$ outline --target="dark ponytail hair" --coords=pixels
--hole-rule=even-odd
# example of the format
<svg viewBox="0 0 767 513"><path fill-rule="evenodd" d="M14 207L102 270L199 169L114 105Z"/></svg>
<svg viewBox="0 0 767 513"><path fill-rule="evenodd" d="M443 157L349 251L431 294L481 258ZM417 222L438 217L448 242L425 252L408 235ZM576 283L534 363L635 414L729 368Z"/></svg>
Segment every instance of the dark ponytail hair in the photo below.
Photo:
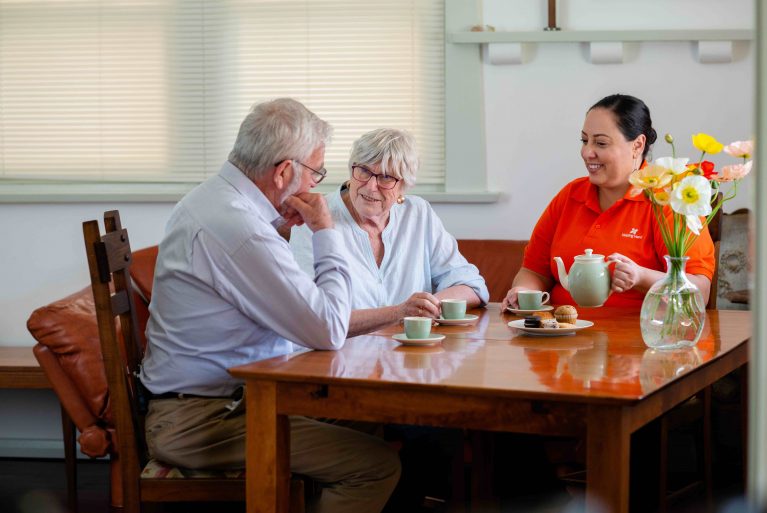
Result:
<svg viewBox="0 0 767 513"><path fill-rule="evenodd" d="M602 108L612 112L615 116L619 130L628 141L634 140L641 134L645 134L646 140L642 158L645 159L650 147L657 140L657 133L653 127L649 109L643 101L633 96L620 94L613 94L602 99L593 105L589 110L590 111L596 108Z"/></svg>

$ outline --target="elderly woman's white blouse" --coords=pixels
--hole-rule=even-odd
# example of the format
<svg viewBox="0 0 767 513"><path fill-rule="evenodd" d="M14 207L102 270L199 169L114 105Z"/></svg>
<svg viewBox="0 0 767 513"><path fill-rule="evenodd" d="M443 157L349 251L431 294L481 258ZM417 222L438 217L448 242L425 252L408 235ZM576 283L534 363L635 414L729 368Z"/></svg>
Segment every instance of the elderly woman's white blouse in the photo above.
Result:
<svg viewBox="0 0 767 513"><path fill-rule="evenodd" d="M476 266L469 263L459 252L455 238L446 231L442 223L427 201L415 196L406 196L403 204L394 204L391 208L389 222L382 234L385 251L380 269L376 264L367 233L354 220L343 202L340 189L325 196L336 228L341 233L348 249L349 263L352 280L352 309L374 308L402 303L414 293L421 291L433 293L457 285L465 285L473 289L484 305L488 301L489 295L487 287ZM312 241L312 232L305 226L293 227L290 244L300 268L310 276L314 276Z"/></svg>

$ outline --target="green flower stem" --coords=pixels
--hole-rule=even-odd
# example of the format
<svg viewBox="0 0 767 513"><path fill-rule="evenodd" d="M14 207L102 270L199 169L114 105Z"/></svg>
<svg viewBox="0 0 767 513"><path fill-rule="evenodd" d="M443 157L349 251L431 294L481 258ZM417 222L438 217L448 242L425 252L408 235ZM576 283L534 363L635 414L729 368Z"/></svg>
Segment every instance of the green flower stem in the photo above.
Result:
<svg viewBox="0 0 767 513"><path fill-rule="evenodd" d="M672 240L670 231L664 215L662 206L653 201L652 205L655 216L660 228L662 237L664 241L666 248L670 250L672 247Z"/></svg>

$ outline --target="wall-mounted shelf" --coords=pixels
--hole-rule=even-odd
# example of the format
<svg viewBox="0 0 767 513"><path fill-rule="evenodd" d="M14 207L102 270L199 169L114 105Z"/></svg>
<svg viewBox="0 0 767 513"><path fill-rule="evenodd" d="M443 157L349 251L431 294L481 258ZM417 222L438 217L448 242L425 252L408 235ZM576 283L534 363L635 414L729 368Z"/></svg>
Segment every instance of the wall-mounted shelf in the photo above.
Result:
<svg viewBox="0 0 767 513"><path fill-rule="evenodd" d="M733 41L753 41L755 31L747 29L701 29L699 30L633 30L539 31L479 32L449 32L447 41L454 44L486 44L488 59L491 64L522 64L525 60L525 46L541 43L587 43L589 47L589 60L595 64L618 64L624 62L624 43L659 42L691 42L696 44L698 60L702 63L723 63L732 62L733 50Z"/></svg>
<svg viewBox="0 0 767 513"><path fill-rule="evenodd" d="M694 30L619 30L559 31L521 31L499 32L452 32L448 34L448 42L459 44L504 43L564 43L587 42L661 42L684 41L750 41L754 39L754 31L747 29L731 29L721 30L698 29Z"/></svg>

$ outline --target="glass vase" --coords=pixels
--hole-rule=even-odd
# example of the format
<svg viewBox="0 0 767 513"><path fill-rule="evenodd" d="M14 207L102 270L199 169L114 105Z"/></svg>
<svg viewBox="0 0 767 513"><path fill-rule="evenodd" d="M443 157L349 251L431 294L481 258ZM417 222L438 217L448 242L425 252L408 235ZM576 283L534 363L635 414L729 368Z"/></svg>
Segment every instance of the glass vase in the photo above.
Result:
<svg viewBox="0 0 767 513"><path fill-rule="evenodd" d="M640 323L643 340L648 347L655 349L674 349L693 346L698 342L704 326L706 314L702 295L699 290L686 276L685 269L688 257L673 257L666 255L667 274L649 289L644 299L640 314Z"/></svg>

